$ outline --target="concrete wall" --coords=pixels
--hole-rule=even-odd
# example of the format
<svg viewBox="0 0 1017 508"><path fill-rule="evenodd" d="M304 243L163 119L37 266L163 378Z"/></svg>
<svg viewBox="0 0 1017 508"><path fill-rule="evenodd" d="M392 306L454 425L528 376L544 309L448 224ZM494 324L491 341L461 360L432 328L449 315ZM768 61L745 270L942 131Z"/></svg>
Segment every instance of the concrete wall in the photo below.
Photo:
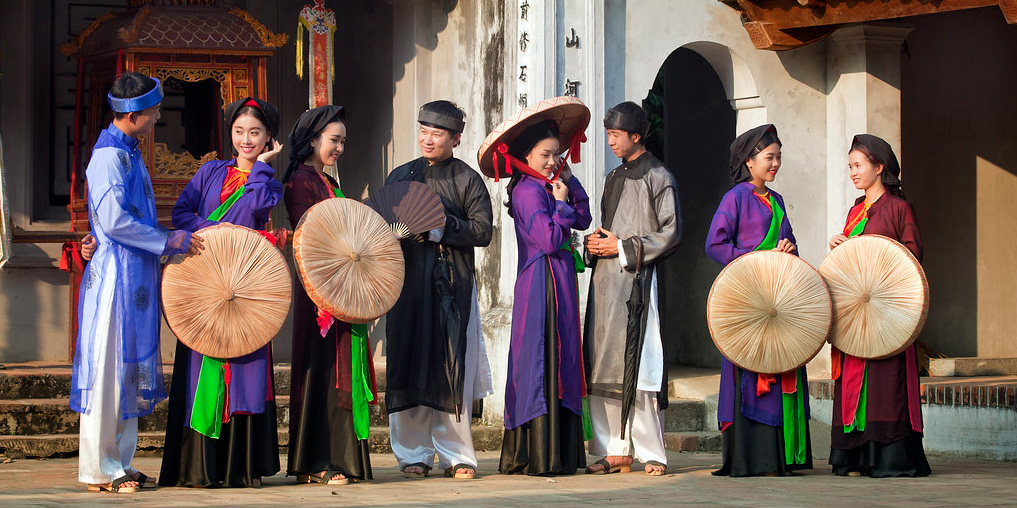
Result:
<svg viewBox="0 0 1017 508"><path fill-rule="evenodd" d="M907 39L908 52L901 58L903 147L902 159L904 190L916 208L925 242L924 268L930 285L931 305L921 340L935 350L950 356L1016 357L1017 301L1017 265L1013 263L1017 242L1013 221L1013 196L1017 194L1017 101L1012 88L1017 76L1017 29L1007 24L997 9L987 8L912 18L906 21L915 27Z"/></svg>

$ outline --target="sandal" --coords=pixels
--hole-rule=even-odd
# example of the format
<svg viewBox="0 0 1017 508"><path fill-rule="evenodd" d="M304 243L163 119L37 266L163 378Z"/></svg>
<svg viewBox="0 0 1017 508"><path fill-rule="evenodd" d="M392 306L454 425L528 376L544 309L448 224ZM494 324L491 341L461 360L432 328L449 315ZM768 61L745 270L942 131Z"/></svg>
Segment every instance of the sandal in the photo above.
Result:
<svg viewBox="0 0 1017 508"><path fill-rule="evenodd" d="M446 477L458 479L474 479L476 472L476 466L464 463L460 463L445 469L444 473ZM460 470L467 470L468 472L459 473Z"/></svg>
<svg viewBox="0 0 1017 508"><path fill-rule="evenodd" d="M601 465L603 469L597 470L591 470L588 466L586 469L587 474L604 474L623 473L627 473L631 471L631 464L621 464L613 466L610 463L606 458L603 458L598 460L591 465Z"/></svg>
<svg viewBox="0 0 1017 508"><path fill-rule="evenodd" d="M644 471L646 475L651 476L664 476L666 473L666 465L658 461L651 460L644 462ZM646 466L656 466L664 469L655 469L645 470Z"/></svg>
<svg viewBox="0 0 1017 508"><path fill-rule="evenodd" d="M134 475L129 475L133 481L137 482L139 488L154 487L156 486L157 480L156 478L148 476L138 470Z"/></svg>
<svg viewBox="0 0 1017 508"><path fill-rule="evenodd" d="M325 471L318 475L297 475L297 483L315 483L327 486L333 486L346 485L350 483L350 479L341 471ZM341 478L334 478L337 476L341 476Z"/></svg>
<svg viewBox="0 0 1017 508"><path fill-rule="evenodd" d="M138 482L129 476L125 475L107 484L88 484L88 491L95 492L109 492L114 494L125 493L135 493L139 488L139 486L121 486L122 484L132 482L136 483Z"/></svg>
<svg viewBox="0 0 1017 508"><path fill-rule="evenodd" d="M405 478L423 478L429 476L429 471L431 467L423 463L420 462L416 463L410 464L402 468L402 472ZM417 467L421 469L421 471L406 472L406 470L412 467Z"/></svg>

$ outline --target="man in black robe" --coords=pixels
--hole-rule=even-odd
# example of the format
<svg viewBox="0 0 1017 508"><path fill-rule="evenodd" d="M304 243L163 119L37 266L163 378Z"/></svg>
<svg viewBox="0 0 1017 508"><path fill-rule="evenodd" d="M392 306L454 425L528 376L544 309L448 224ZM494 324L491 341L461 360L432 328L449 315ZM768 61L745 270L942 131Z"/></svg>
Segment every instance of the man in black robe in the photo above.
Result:
<svg viewBox="0 0 1017 508"><path fill-rule="evenodd" d="M479 174L464 162L454 157L452 151L459 143L465 123L463 111L450 101L435 101L420 107L418 141L422 157L394 169L385 182L416 181L425 183L439 195L445 208L446 224L422 237L403 240L402 246L406 264L406 275L400 299L386 317L387 340L386 405L390 414L390 444L406 477L423 477L432 468L435 455L448 476L473 478L477 464L470 428L473 402L492 393L491 375L481 331L474 274L474 247L486 247L492 239L492 208L490 195Z"/></svg>
<svg viewBox="0 0 1017 508"><path fill-rule="evenodd" d="M663 411L667 403L667 380L658 307L656 266L679 245L681 234L681 220L675 178L663 164L645 149L644 141L649 125L644 110L632 102L623 102L608 111L604 120L609 146L623 162L607 176L602 201L602 226L586 238L587 255L593 268L585 320L584 350L590 411L594 433L588 452L605 457L587 468L592 474L627 470L635 458L643 462L646 474L663 475L666 467L666 456L663 441Z"/></svg>

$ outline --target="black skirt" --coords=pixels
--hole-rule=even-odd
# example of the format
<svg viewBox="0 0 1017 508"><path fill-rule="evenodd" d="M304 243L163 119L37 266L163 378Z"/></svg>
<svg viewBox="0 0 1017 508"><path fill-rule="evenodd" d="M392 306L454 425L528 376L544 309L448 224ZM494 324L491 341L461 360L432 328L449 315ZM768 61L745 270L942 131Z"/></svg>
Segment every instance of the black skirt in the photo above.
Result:
<svg viewBox="0 0 1017 508"><path fill-rule="evenodd" d="M924 452L921 434L913 431L907 436L890 444L867 440L863 445L849 449L832 449L829 460L835 474L844 475L855 472L874 478L897 477L923 477L931 474L931 469Z"/></svg>
<svg viewBox="0 0 1017 508"><path fill-rule="evenodd" d="M549 475L574 475L578 469L587 467L583 435L582 417L562 406L558 392L558 343L556 305L551 272L547 271L547 289L544 338L545 350L544 394L547 405L547 413L504 433L499 471L504 474Z"/></svg>
<svg viewBox="0 0 1017 508"><path fill-rule="evenodd" d="M252 415L233 415L229 422L222 424L219 439L212 439L184 426L190 349L178 341L170 392L164 453L158 482L159 486L202 487L216 486L235 487L246 487L260 485L260 478L275 475L280 469L278 442L276 405L274 400L267 401L264 413ZM270 354L269 361L270 370L272 363Z"/></svg>
<svg viewBox="0 0 1017 508"><path fill-rule="evenodd" d="M806 456L804 464L786 464L784 438L782 426L771 426L754 421L741 414L738 403L741 399L741 387L742 369L735 368L735 393L734 398L736 406L733 415L734 420L722 434L722 450L723 466L712 474L716 476L726 476L741 477L774 474L781 476L788 474L795 470L812 469L812 453L809 427L806 423Z"/></svg>
<svg viewBox="0 0 1017 508"><path fill-rule="evenodd" d="M287 476L317 475L323 471L339 472L350 478L363 479L373 479L369 455L368 440L358 440L355 435L352 411L340 405L340 391L336 387L336 348L340 326L336 322L326 337L314 336L294 345L294 355L291 373L293 380L291 384L297 391L291 393L289 444ZM348 365L340 365L341 369L350 369ZM348 328L341 333L349 334ZM303 381L297 383L297 376Z"/></svg>

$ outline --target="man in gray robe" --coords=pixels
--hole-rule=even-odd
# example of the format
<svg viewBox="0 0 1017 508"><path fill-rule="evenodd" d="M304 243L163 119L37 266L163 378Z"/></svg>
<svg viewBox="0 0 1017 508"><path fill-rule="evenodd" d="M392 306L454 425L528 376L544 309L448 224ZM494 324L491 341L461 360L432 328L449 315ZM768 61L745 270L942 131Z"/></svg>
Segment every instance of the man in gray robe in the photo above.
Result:
<svg viewBox="0 0 1017 508"><path fill-rule="evenodd" d="M587 259L593 268L585 320L584 356L587 373L590 411L594 432L589 448L589 453L605 457L588 468L589 473L605 473L629 470L634 458L642 463L647 474L662 475L666 468L666 455L663 442L664 409L667 404L667 381L659 318L656 265L678 246L681 236L681 220L675 178L661 162L646 150L643 142L649 126L645 112L633 102L623 102L608 111L604 120L609 146L623 162L607 176L602 203L603 225L585 239Z"/></svg>

